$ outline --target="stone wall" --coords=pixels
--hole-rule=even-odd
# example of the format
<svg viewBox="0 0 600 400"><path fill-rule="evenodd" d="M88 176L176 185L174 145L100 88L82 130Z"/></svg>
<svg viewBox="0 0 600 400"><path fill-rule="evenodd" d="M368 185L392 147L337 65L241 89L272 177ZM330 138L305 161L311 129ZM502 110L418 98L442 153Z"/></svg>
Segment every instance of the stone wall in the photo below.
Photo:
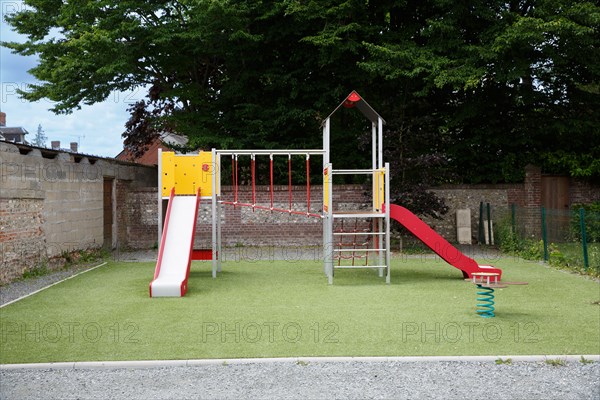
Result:
<svg viewBox="0 0 600 400"><path fill-rule="evenodd" d="M585 204L593 202L600 202L600 186L598 183L594 184L588 181L583 181L575 179L572 179L570 183L570 190L571 204Z"/></svg>
<svg viewBox="0 0 600 400"><path fill-rule="evenodd" d="M472 243L476 243L478 239L479 224L480 218L480 203L490 204L491 216L493 221L507 214L511 200L511 193L516 192L520 185L455 185L451 186L444 186L430 190L441 198L445 199L446 204L449 208L449 212L440 219L436 219L431 217L423 218L427 223L441 235L449 241L453 243L457 243L456 212L459 209L470 209L471 217L471 233ZM487 218L487 208L484 208L484 218Z"/></svg>
<svg viewBox="0 0 600 400"><path fill-rule="evenodd" d="M522 224L526 230L525 234L533 236L539 235L541 196L541 171L537 167L529 166L525 182L520 184L450 185L433 188L433 192L446 200L450 211L440 219L424 218L427 223L451 242L457 242L456 221L456 210L468 208L471 212L471 233L472 243L478 243L480 203L490 204L492 221L496 223L509 215L511 203L521 208L519 218L525 218L528 222ZM322 244L322 222L318 219L299 215L282 213L228 205L224 205L221 212L223 244L227 246L306 246ZM157 188L138 188L130 193L128 207L124 209L127 231L123 233L122 243L127 242L131 248L148 248L157 245ZM335 209L350 210L370 208L370 186L356 185L335 185L333 192ZM212 226L211 205L209 200L203 200L200 205L196 231L195 248L210 248L212 240L211 233ZM293 210L307 212L306 186L293 186L292 191ZM600 192L597 187L580 184L573 189L581 196L572 198L572 202L580 201L589 202ZM287 209L289 200L288 186L274 186L274 207ZM322 209L322 186L311 185L311 213L320 213ZM256 186L256 204L270 206L269 186ZM241 186L238 195L238 202L252 203L251 187ZM222 186L223 200L233 201L231 186ZM358 221L357 229L368 229L368 221ZM355 226L345 226L345 230L353 230ZM488 215L484 208L484 218ZM353 220L346 223L354 224Z"/></svg>
<svg viewBox="0 0 600 400"><path fill-rule="evenodd" d="M301 215L270 211L230 205L223 205L221 210L222 232L223 244L227 246L271 246L275 245L294 246L322 245L322 219ZM157 232L157 188L139 188L129 191L129 201L121 216L126 220L127 232L121 233L128 236L128 247L141 249L156 246L158 241ZM368 206L365 188L360 185L338 185L334 190L334 205L340 209L363 209ZM202 200L199 208L194 248L211 248L212 236L212 217L210 200ZM292 191L292 209L301 212L308 212L306 186L293 186ZM289 209L289 194L287 186L274 186L274 208ZM320 213L322 209L322 187L315 185L311 187L310 204L310 213ZM270 192L268 186L256 186L256 204L270 207ZM240 187L238 201L252 203L251 187ZM231 187L222 186L223 201L232 201L233 197Z"/></svg>
<svg viewBox="0 0 600 400"><path fill-rule="evenodd" d="M25 272L44 265L51 259L68 252L104 246L114 248L119 240L118 232L127 232L120 225L118 216L121 205L128 196L127 190L138 187L156 186L156 169L97 157L0 142L0 284L20 277ZM113 185L112 210L113 216L112 243L104 243L104 213L103 200L105 179L110 179ZM127 244L126 233L119 238Z"/></svg>

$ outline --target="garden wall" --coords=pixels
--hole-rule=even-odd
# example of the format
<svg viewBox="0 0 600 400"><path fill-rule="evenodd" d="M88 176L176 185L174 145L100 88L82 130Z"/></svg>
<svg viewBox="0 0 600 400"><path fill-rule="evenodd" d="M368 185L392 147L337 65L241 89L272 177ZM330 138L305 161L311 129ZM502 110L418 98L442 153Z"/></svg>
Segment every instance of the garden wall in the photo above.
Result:
<svg viewBox="0 0 600 400"><path fill-rule="evenodd" d="M479 215L480 202L491 205L492 220L496 223L502 218L510 215L510 205L515 203L523 214L519 217L530 222L523 223L529 236L539 235L540 226L541 188L541 169L528 165L524 184L449 185L430 189L446 201L450 211L440 219L425 217L425 221L451 242L457 242L456 221L456 210L467 208L471 209L471 233L472 243L478 243ZM276 212L226 205L222 210L222 235L224 246L309 246L322 244L322 222L316 218ZM139 188L130 193L124 218L128 222L122 226L127 227L128 245L132 248L149 248L157 245L157 193L155 188ZM370 207L370 186L356 185L335 185L333 192L335 209L364 209ZM211 248L211 203L203 200L198 215L195 248ZM599 196L600 187L574 181L573 190L572 203L588 203ZM293 210L307 211L306 186L292 186ZM274 207L288 209L288 186L274 186ZM318 213L322 210L322 186L311 185L311 212ZM257 204L270 206L270 198L268 186L257 186ZM246 186L240 186L238 202L251 203L251 188ZM222 186L224 200L232 200L231 187Z"/></svg>
<svg viewBox="0 0 600 400"><path fill-rule="evenodd" d="M128 243L127 230L120 223L121 206L128 197L128 190L156 185L156 169L87 155L0 142L0 284L22 276L26 272L36 268L52 266L52 260L70 252L101 247L114 248L119 243Z"/></svg>

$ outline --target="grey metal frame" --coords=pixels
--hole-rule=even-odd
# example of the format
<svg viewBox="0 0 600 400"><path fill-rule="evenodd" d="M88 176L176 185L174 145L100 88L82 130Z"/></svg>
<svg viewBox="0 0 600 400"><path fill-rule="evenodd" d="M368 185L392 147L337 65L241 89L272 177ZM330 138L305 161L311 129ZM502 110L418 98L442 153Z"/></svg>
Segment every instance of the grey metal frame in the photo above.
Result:
<svg viewBox="0 0 600 400"><path fill-rule="evenodd" d="M331 173L331 177L344 174L364 174L373 176L373 196L376 189L375 173L379 170L385 168L385 212L378 212L377 207L373 206L372 212L340 214L333 215L333 179L329 179L327 191L323 180L323 204L328 203L329 207L327 211L323 210L323 250L324 272L328 278L329 284L333 284L334 271L333 254L340 251L333 248L333 228L334 218L357 217L373 218L375 223L374 230L370 235L376 235L380 238L379 245L376 249L356 249L352 251L377 251L379 256L378 266L366 266L373 268L379 268L379 275L383 276L384 268L387 272L386 277L386 283L390 284L390 223L389 200L389 182L390 176L389 163L383 163L383 126L385 122L362 98L357 108L371 121L372 145L372 169L346 169L334 170L330 161L330 119L332 114L340 108L341 104L323 121L323 149L293 150L268 150L264 149L246 150L222 150L212 149L212 158L213 166L212 185L213 189L211 206L212 220L212 277L216 278L217 272L221 272L222 248L222 231L220 190L221 186L221 156L226 155L236 156L241 155L249 155L253 158L257 155L308 155L323 155L323 172L327 167ZM158 197L158 239L160 243L162 231L162 170L162 150L159 149L158 167L159 171L158 182L159 186ZM326 191L329 198L324 199Z"/></svg>

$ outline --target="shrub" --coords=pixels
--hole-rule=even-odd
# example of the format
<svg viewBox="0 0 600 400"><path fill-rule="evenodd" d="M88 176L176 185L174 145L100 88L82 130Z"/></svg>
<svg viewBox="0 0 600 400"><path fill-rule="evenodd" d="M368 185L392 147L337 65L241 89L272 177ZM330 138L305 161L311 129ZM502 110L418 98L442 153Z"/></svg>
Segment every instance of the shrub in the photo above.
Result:
<svg viewBox="0 0 600 400"><path fill-rule="evenodd" d="M580 209L583 208L585 212L586 238L588 242L600 242L600 202L595 202L591 204L574 204L571 208L571 218L570 227L571 233L575 240L581 241L580 214Z"/></svg>

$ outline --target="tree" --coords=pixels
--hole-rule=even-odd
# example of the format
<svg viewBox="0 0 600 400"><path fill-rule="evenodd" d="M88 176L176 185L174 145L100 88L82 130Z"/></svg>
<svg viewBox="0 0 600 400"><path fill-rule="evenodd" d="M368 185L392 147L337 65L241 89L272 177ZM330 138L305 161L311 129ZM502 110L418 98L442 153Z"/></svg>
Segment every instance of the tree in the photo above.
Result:
<svg viewBox="0 0 600 400"><path fill-rule="evenodd" d="M486 0L474 1L420 0L392 1L336 0L310 1L192 0L149 2L130 0L119 2L64 2L56 0L27 0L28 7L6 18L7 23L29 37L25 43L3 43L20 54L38 54L40 62L31 72L42 82L21 95L33 101L46 97L57 102L54 110L60 114L105 99L112 91L147 87L148 97L131 107L125 140L132 149L141 148L161 131L174 131L189 136L191 147L319 147L321 120L352 88L363 94L387 121L386 152L394 167L393 191L404 202L424 205L419 210L443 210L443 205L424 201L425 187L441 182L519 182L525 163L539 163L547 172L568 172L575 176L600 177L600 113L600 8L595 2L580 0ZM348 138L345 128L362 124L350 114L342 114L332 135L339 146L339 163L369 164L361 150L352 145L354 139L368 141L368 126L364 137Z"/></svg>
<svg viewBox="0 0 600 400"><path fill-rule="evenodd" d="M36 135L34 139L31 144L35 146L41 147L45 147L47 138L43 129L42 128L41 124L39 124L37 130Z"/></svg>

